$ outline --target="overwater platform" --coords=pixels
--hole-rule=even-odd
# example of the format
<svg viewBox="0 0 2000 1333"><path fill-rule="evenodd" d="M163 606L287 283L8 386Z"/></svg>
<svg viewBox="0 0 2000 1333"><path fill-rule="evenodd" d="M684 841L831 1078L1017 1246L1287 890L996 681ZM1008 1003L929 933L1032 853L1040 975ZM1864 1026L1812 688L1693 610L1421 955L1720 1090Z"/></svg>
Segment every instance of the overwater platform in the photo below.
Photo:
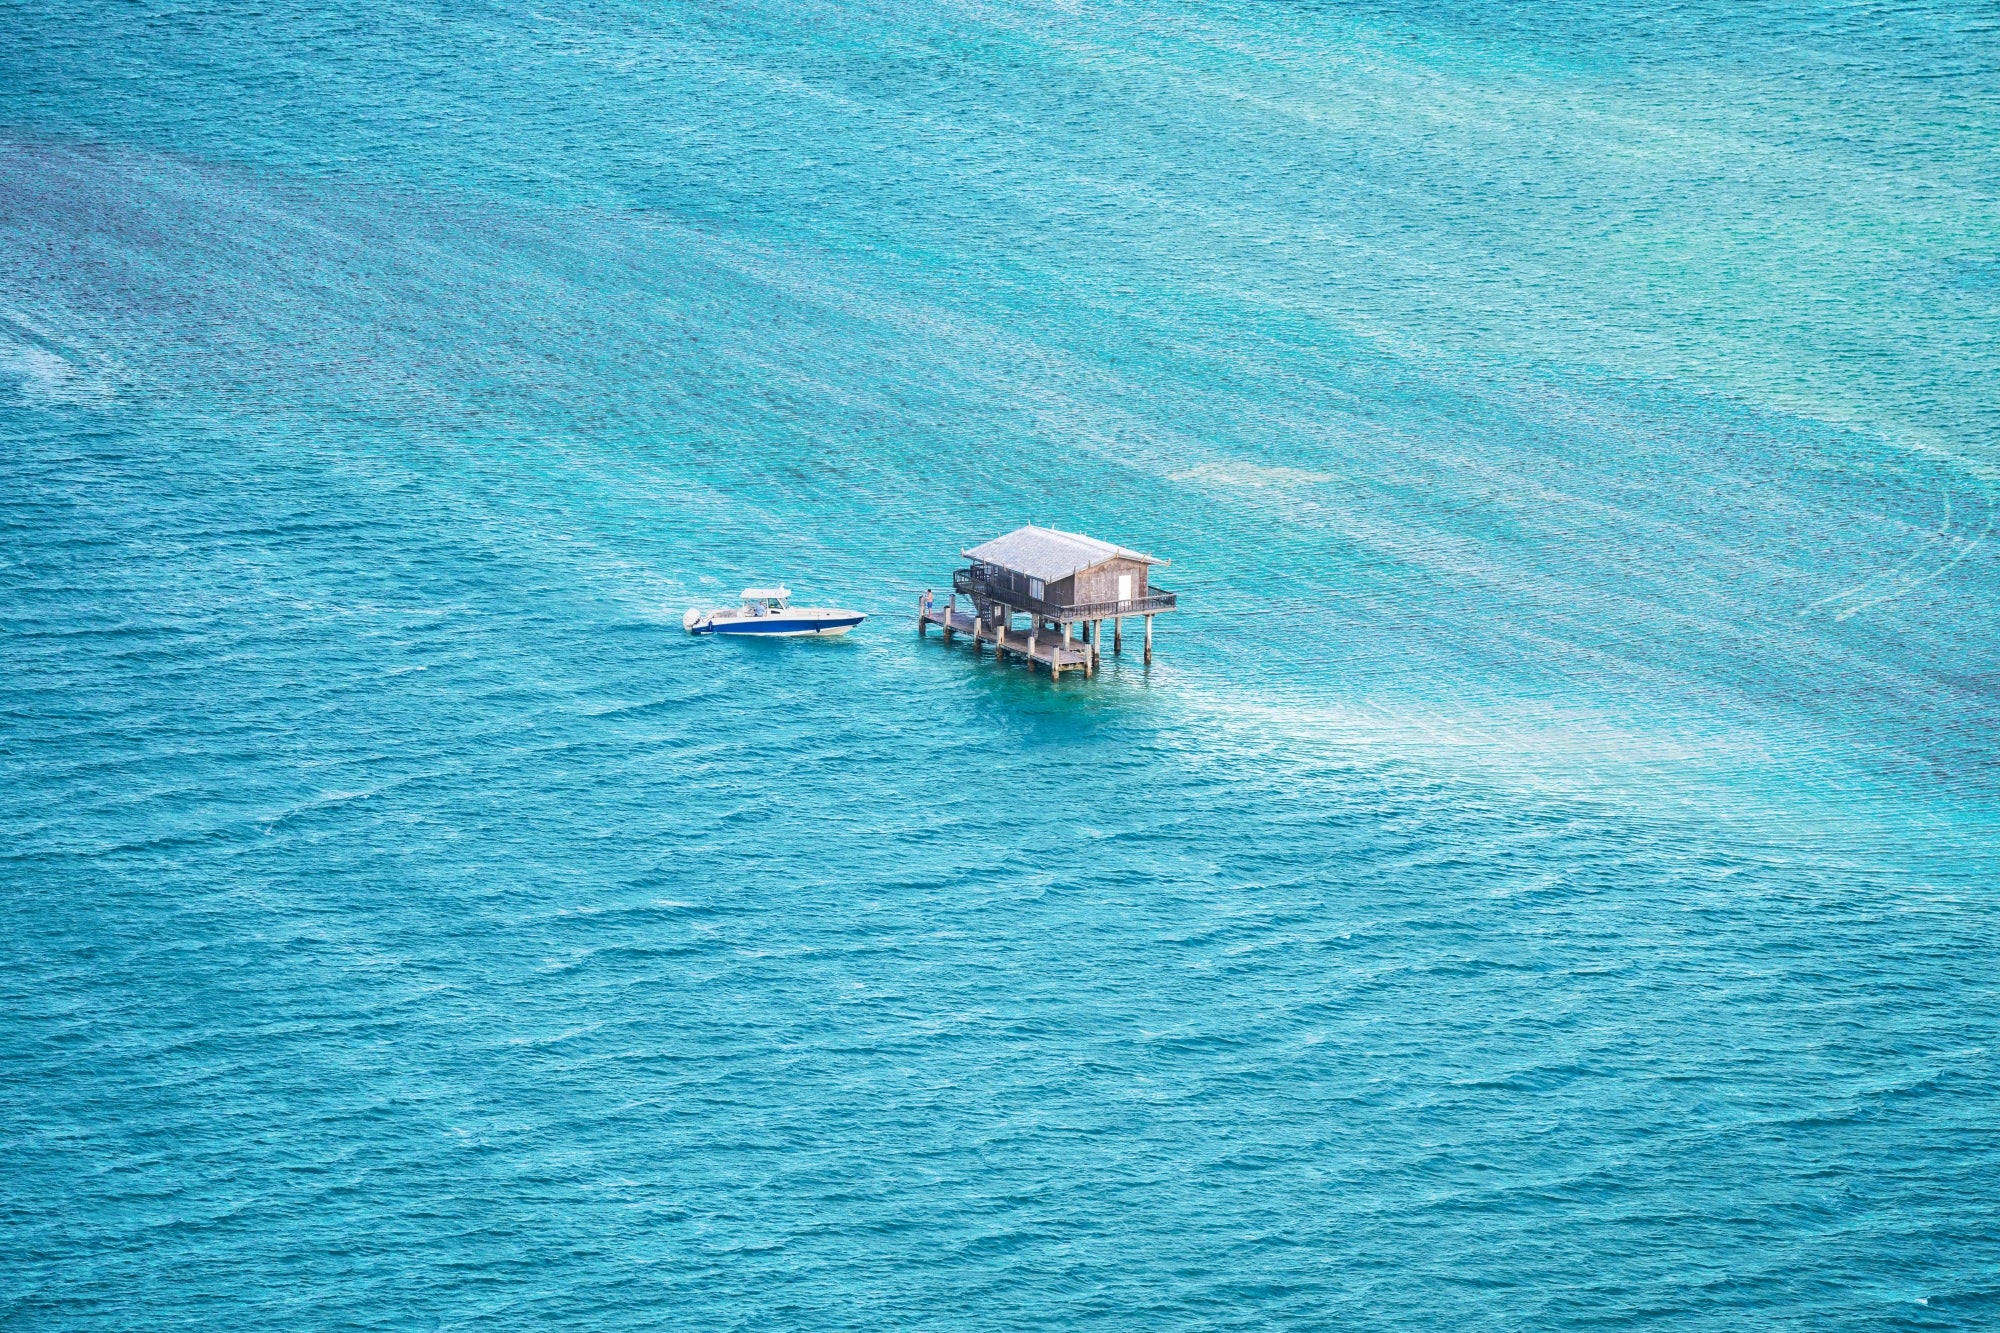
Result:
<svg viewBox="0 0 2000 1333"><path fill-rule="evenodd" d="M1052 678L1059 679L1063 671L1081 669L1087 679L1093 675L1097 664L1097 644L1065 640L1061 635L1044 632L1025 632L984 621L950 605L919 608L919 631L926 634L932 624L939 627L947 644L960 634L971 639L976 654L990 643L1001 659L1009 652L1032 664L1038 663L1050 670Z"/></svg>

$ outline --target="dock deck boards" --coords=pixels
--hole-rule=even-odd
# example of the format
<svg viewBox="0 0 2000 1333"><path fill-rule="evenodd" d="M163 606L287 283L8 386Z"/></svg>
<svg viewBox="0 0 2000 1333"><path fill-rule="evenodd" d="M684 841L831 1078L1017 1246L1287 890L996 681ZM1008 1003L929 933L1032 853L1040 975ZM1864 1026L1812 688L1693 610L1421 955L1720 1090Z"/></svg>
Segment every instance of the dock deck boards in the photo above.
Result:
<svg viewBox="0 0 2000 1333"><path fill-rule="evenodd" d="M933 605L919 614L920 629L934 624L946 631L947 641L953 634L964 634L972 637L976 643L993 643L998 651L1015 654L1046 666L1054 673L1082 668L1088 676L1094 673L1096 658L1092 645L1073 642L1066 648L1060 637L1042 634L1032 636L1018 631L996 631L992 625L979 623L969 612L954 610L948 606Z"/></svg>

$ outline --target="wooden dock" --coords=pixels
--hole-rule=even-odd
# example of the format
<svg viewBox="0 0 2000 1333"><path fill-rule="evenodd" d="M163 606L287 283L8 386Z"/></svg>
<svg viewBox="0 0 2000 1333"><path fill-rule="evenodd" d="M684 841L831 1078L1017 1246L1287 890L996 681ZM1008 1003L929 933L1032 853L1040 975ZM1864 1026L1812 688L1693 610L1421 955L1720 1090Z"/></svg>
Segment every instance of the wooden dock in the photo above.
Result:
<svg viewBox="0 0 2000 1333"><path fill-rule="evenodd" d="M1032 664L1038 663L1050 670L1052 678L1059 680L1064 671L1082 670L1086 678L1093 676L1098 662L1098 645L1079 641L1066 641L1062 635L1045 631L1028 633L980 621L970 613L957 610L954 597L951 604L924 607L920 600L918 624L920 634L927 634L930 626L938 626L948 644L958 635L967 636L973 643L975 654L989 643L1001 659L1011 653Z"/></svg>

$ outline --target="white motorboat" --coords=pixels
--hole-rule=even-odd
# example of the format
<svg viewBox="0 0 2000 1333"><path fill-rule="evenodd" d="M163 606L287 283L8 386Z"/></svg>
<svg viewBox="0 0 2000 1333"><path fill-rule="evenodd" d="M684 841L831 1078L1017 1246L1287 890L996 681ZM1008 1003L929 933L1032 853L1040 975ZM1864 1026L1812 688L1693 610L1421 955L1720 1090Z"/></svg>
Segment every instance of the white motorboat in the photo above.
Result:
<svg viewBox="0 0 2000 1333"><path fill-rule="evenodd" d="M684 628L691 634L766 635L783 637L844 635L866 618L863 613L835 608L790 606L790 590L781 587L743 589L740 607L715 610L689 609L683 619Z"/></svg>

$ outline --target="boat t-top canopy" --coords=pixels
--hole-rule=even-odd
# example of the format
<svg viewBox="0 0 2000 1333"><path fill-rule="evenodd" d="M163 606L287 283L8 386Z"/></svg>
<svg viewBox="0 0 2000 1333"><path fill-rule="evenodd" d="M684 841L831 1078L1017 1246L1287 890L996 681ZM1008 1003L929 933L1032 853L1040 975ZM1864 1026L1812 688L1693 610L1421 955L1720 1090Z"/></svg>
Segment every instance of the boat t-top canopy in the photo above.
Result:
<svg viewBox="0 0 2000 1333"><path fill-rule="evenodd" d="M772 587L755 587L745 588L739 596L745 601L768 601L772 600L787 601L791 595L788 589L781 586Z"/></svg>

